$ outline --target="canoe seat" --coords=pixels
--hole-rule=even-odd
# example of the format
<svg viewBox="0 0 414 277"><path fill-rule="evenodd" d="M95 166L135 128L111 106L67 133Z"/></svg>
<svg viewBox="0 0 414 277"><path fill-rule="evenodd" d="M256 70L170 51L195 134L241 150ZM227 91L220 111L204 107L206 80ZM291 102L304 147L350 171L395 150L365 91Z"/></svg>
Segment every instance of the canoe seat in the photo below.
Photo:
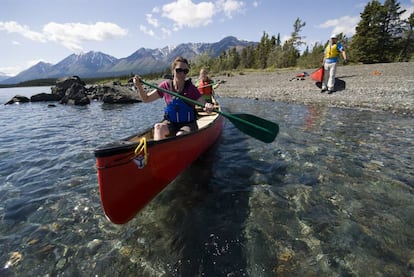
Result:
<svg viewBox="0 0 414 277"><path fill-rule="evenodd" d="M199 116L200 116L197 120L198 127L199 129L203 128L209 124L214 120L214 118L218 116L218 114L214 112L213 112L209 114L206 112L201 113L201 115L199 111Z"/></svg>

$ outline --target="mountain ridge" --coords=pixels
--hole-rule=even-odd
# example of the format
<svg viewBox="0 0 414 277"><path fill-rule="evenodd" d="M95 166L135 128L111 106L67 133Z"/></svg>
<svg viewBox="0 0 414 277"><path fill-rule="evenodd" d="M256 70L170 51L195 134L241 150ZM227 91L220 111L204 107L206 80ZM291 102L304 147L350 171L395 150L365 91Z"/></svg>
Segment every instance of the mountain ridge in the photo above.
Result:
<svg viewBox="0 0 414 277"><path fill-rule="evenodd" d="M211 43L183 43L176 46L168 46L161 48L151 49L142 47L126 57L118 59L110 55L101 52L91 51L80 54L72 54L55 64L40 62L12 77L0 80L0 84L15 84L26 81L36 79L59 78L74 75L84 78L118 76L134 73L144 75L144 74L161 72L167 69L174 58L178 56L183 56L190 60L203 53L207 52L214 57L218 57L222 52L235 47L239 49L252 45L256 45L256 42L240 40L233 36L228 36L217 42Z"/></svg>

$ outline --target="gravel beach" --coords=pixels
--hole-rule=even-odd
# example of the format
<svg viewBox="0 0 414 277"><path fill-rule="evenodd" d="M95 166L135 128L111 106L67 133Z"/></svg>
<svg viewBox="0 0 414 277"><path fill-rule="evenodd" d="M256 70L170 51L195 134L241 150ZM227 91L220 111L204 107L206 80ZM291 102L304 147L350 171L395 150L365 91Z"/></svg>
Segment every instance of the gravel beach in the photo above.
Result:
<svg viewBox="0 0 414 277"><path fill-rule="evenodd" d="M217 96L263 99L302 104L317 104L335 107L345 107L388 111L394 113L414 115L414 62L398 63L338 66L336 77L336 91L332 94L321 93L317 83L308 76L301 80L296 79L297 74L304 72L310 74L317 69L280 70L272 72L247 72L228 74L231 76L212 76L216 80L225 80L226 82L216 89Z"/></svg>

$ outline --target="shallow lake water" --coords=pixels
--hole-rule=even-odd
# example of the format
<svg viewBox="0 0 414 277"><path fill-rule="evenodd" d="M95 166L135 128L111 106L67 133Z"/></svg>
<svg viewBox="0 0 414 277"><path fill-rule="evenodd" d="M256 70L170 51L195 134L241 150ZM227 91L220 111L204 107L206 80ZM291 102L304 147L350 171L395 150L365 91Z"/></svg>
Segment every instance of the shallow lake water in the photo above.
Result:
<svg viewBox="0 0 414 277"><path fill-rule="evenodd" d="M60 106L49 108L46 102L4 106L5 102L16 94L33 95L35 89L0 89L0 246L0 276L292 276L412 276L414 272L414 181L413 156L414 126L412 117L374 111L299 105L222 97L220 101L226 112L252 114L280 123L280 133L272 144L263 143L240 132L227 120L218 142L180 175L140 213L126 225L114 225L106 219L100 204L93 151L97 146L145 129L158 120L163 108L162 100L152 104L110 105L94 102L86 107Z"/></svg>

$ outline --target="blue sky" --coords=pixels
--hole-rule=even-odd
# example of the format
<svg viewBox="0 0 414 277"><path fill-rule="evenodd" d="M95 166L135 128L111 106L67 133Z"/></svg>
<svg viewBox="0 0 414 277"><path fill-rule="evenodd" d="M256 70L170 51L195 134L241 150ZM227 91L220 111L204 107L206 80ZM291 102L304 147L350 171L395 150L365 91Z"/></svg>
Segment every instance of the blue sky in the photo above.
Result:
<svg viewBox="0 0 414 277"><path fill-rule="evenodd" d="M311 0L297 0L293 1L279 0L154 0L119 0L115 1L75 0L39 0L35 1L19 0L0 0L0 73L14 75L41 61L55 64L71 54L92 51L100 51L118 58L127 57L141 47L148 48L160 48L190 42L216 42L229 35L249 41L259 41L265 31L270 36L280 34L282 39L287 39L293 30L293 24L298 17L306 24L301 33L305 38L307 45L312 46L316 42L324 43L331 33L343 33L350 37L354 34L356 25L360 19L360 14L369 1L355 0L337 1ZM399 1L403 9L407 9L406 16L414 11L414 0Z"/></svg>

